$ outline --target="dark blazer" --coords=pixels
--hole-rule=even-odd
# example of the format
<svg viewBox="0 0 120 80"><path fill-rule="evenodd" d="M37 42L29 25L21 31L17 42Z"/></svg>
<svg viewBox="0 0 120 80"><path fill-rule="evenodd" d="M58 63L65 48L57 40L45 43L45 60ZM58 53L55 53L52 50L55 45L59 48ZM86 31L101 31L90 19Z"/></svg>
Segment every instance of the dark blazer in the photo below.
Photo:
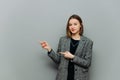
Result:
<svg viewBox="0 0 120 80"><path fill-rule="evenodd" d="M74 80L88 80L88 71L91 64L92 54L92 50L93 42L89 39L87 37L81 36L81 38L78 46L74 55L75 55L74 59L70 61L74 62ZM48 55L54 62L58 64L58 72L56 78L56 80L67 80L68 64L69 60L63 57L63 55L59 54L61 53L56 53L52 50ZM71 51L70 50L70 43L71 39L65 36L66 37L61 37L59 41L58 48L57 52Z"/></svg>

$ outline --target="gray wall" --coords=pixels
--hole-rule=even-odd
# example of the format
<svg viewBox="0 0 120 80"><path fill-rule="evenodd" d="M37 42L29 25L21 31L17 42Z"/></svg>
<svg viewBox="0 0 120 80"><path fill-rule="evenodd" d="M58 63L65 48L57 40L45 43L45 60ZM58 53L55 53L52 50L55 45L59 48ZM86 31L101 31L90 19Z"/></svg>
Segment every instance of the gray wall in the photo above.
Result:
<svg viewBox="0 0 120 80"><path fill-rule="evenodd" d="M81 16L84 22L85 31L84 35L90 38L94 41L93 52L92 65L90 69L90 80L119 80L120 64L120 35L119 37L120 31L120 8L120 1L118 0L63 0L58 0L60 1L54 0L0 0L0 80L55 80L56 72L57 72L55 64L52 61L47 55L46 51L42 49L40 45L39 46L39 41L44 40L48 41L52 48L56 51L59 38L65 34L66 22L70 15L75 13Z"/></svg>

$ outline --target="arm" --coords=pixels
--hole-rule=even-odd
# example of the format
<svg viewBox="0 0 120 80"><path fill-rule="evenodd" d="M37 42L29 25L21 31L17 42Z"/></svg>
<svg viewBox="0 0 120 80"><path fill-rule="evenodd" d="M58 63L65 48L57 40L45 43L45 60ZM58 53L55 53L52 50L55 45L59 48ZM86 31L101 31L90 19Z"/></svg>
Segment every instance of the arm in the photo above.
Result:
<svg viewBox="0 0 120 80"><path fill-rule="evenodd" d="M56 63L59 64L60 62L61 53L60 55L58 52L62 51L61 50L61 45L62 39L60 38L58 46L57 53L54 52L55 51L51 49L51 50L52 51L48 52L48 56Z"/></svg>

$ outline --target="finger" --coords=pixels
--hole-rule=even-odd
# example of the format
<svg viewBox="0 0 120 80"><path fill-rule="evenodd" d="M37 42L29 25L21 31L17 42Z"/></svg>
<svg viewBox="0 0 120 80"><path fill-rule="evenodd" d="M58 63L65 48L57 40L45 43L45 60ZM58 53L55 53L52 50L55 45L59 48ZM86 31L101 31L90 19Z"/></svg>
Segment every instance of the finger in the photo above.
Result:
<svg viewBox="0 0 120 80"><path fill-rule="evenodd" d="M49 44L45 41L43 41L42 44L47 44L45 45Z"/></svg>
<svg viewBox="0 0 120 80"><path fill-rule="evenodd" d="M40 44L43 44L45 42L43 41L39 41Z"/></svg>
<svg viewBox="0 0 120 80"><path fill-rule="evenodd" d="M46 45L48 44L44 41L40 41L40 43L41 45L46 44Z"/></svg>
<svg viewBox="0 0 120 80"><path fill-rule="evenodd" d="M64 51L67 53L69 53L69 51Z"/></svg>
<svg viewBox="0 0 120 80"><path fill-rule="evenodd" d="M66 53L62 52L59 52L59 53L64 55Z"/></svg>
<svg viewBox="0 0 120 80"><path fill-rule="evenodd" d="M64 52L67 54L72 54L68 51Z"/></svg>

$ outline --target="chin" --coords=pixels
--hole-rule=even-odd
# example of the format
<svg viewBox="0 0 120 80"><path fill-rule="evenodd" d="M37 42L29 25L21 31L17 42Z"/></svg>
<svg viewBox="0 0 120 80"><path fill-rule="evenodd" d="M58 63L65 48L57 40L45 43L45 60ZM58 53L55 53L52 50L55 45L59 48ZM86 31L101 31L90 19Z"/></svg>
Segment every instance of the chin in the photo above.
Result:
<svg viewBox="0 0 120 80"><path fill-rule="evenodd" d="M76 34L78 32L71 32L72 34Z"/></svg>
<svg viewBox="0 0 120 80"><path fill-rule="evenodd" d="M78 34L78 32L73 32L71 31L72 34Z"/></svg>
<svg viewBox="0 0 120 80"><path fill-rule="evenodd" d="M72 31L72 34L76 34L78 33L73 33Z"/></svg>

